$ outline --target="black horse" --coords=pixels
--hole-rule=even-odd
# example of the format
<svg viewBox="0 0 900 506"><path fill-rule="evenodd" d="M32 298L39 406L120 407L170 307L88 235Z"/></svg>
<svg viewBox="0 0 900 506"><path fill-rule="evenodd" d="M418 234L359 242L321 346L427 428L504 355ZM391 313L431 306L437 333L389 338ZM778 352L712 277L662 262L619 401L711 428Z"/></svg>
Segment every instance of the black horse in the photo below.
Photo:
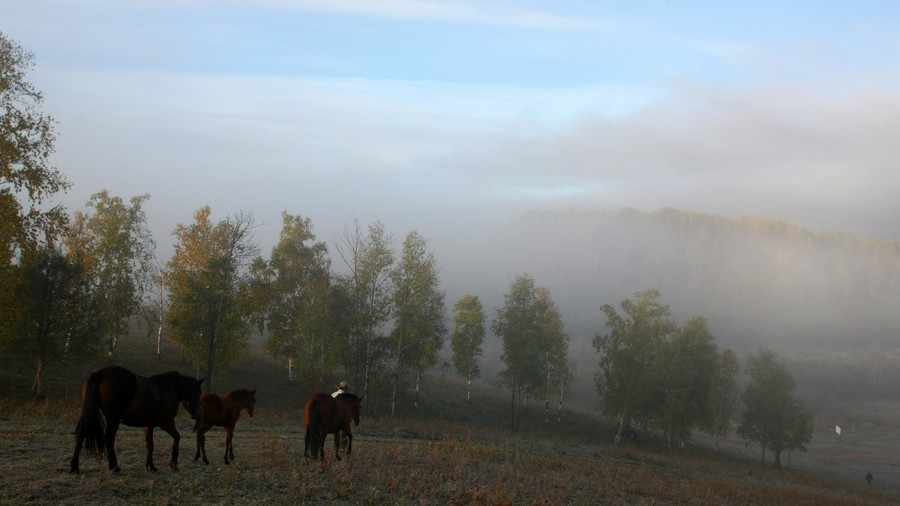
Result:
<svg viewBox="0 0 900 506"><path fill-rule="evenodd" d="M120 472L114 448L116 434L120 423L133 427L144 427L147 452L146 468L151 471L157 470L153 463L153 428L160 427L174 438L170 467L177 471L180 435L177 430L174 421L180 403L196 419L202 381L173 371L152 376L148 378L137 375L126 369L118 366L110 366L93 373L84 383L82 389L83 402L82 413L75 431L76 443L70 469L71 473L79 474L79 456L83 446L89 454L107 455L110 471ZM100 416L101 410L106 425Z"/></svg>

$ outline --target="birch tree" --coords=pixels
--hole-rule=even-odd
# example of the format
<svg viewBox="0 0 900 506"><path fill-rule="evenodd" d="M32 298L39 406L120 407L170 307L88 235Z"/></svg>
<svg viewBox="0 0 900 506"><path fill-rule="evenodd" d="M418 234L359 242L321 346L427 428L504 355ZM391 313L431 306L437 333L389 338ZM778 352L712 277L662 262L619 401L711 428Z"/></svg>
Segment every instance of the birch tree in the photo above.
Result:
<svg viewBox="0 0 900 506"><path fill-rule="evenodd" d="M331 297L330 288L330 263L326 243L316 241L310 219L282 213L283 226L278 244L273 247L269 262L258 261L254 268L258 288L264 290L261 315L263 316L266 336L263 342L264 349L274 358L283 357L287 359L287 371L297 370L304 377L317 377L319 385L323 383L325 374L334 368L337 354L333 345L330 314Z"/></svg>
<svg viewBox="0 0 900 506"><path fill-rule="evenodd" d="M523 273L515 280L505 298L504 306L498 309L492 324L492 331L503 339L503 353L501 358L506 368L499 373L500 382L511 390L511 426L518 429L521 410L521 401L531 395L548 394L556 386L572 383L567 359L568 347L568 338L563 331L561 317L547 289L536 287L532 276Z"/></svg>
<svg viewBox="0 0 900 506"><path fill-rule="evenodd" d="M370 225L366 232L355 220L353 226L344 228L343 236L336 242L335 247L339 257L346 268L346 272L338 276L338 281L349 300L347 313L350 319L348 370L354 377L354 382L363 384L363 395L368 397L372 375L384 355L383 327L390 319L393 309L393 299L390 275L394 260L394 254L391 246L393 239L391 234L385 231L383 224L377 221ZM372 402L366 404L371 410Z"/></svg>
<svg viewBox="0 0 900 506"><path fill-rule="evenodd" d="M397 388L408 370L415 375L415 394L414 407L418 409L421 375L430 367L437 363L437 355L443 345L447 330L445 316L445 296L439 285L438 268L433 253L428 251L427 242L418 232L412 231L404 239L400 260L391 274L393 286L394 327L390 335L389 359L392 363L392 397L391 412L393 416Z"/></svg>
<svg viewBox="0 0 900 506"><path fill-rule="evenodd" d="M664 431L666 449L672 449L674 441L679 441L682 445L690 436L693 429L703 426L710 416L710 394L716 369L717 350L704 318L694 317L686 322L679 332L672 335L670 341L663 343L657 355L659 359L655 374L660 396L657 405L657 425Z"/></svg>
<svg viewBox="0 0 900 506"><path fill-rule="evenodd" d="M211 209L207 206L196 211L192 225L178 225L173 233L177 239L173 256L167 264L165 276L170 298L167 317L173 340L180 345L197 365L205 368L205 387L207 392L213 390L215 372L228 367L245 345L251 329L250 323L253 307L247 266L258 253L258 247L253 240L252 232L254 220L252 215L240 213L216 223L211 220Z"/></svg>
<svg viewBox="0 0 900 506"><path fill-rule="evenodd" d="M727 435L730 431L732 419L739 399L738 383L739 364L735 354L732 350L726 349L717 354L715 367L709 402L710 412L703 430L716 437L715 447L718 451L718 437Z"/></svg>
<svg viewBox="0 0 900 506"><path fill-rule="evenodd" d="M467 382L466 400L471 403L471 391L472 379L480 377L479 358L482 353L481 346L484 340L486 331L485 326L486 318L481 301L478 296L466 294L457 301L453 308L455 315L453 321L453 329L450 337L453 363L456 370L466 378Z"/></svg>
<svg viewBox="0 0 900 506"><path fill-rule="evenodd" d="M595 382L603 403L603 414L617 420L618 426L614 442L619 443L626 430L631 431L633 422L637 420L648 422L654 408L653 384L653 368L656 364L655 354L662 344L678 330L670 315L669 307L659 301L659 291L650 289L637 293L632 299L625 299L620 302L621 314L612 305L606 304L600 308L606 317L609 333L596 335L592 343L600 355L599 369L595 375Z"/></svg>
<svg viewBox="0 0 900 506"><path fill-rule="evenodd" d="M110 195L105 189L91 196L87 206L95 211L91 214L76 213L75 222L81 224L82 246L91 260L88 265L89 275L95 279L100 299L102 315L109 333L107 352L110 358L114 356L119 338L127 332L129 318L137 313L141 307L144 296L153 280L155 243L147 226L143 205L151 197L147 194L132 197L127 204L122 198Z"/></svg>
<svg viewBox="0 0 900 506"><path fill-rule="evenodd" d="M557 421L561 416L564 393L575 380L574 367L568 359L569 346L569 337L564 331L562 316L559 309L552 299L549 290L539 287L536 291L536 299L541 338L541 373L545 381L543 385L543 393L545 400L545 423L550 421L550 400L552 395L558 394Z"/></svg>

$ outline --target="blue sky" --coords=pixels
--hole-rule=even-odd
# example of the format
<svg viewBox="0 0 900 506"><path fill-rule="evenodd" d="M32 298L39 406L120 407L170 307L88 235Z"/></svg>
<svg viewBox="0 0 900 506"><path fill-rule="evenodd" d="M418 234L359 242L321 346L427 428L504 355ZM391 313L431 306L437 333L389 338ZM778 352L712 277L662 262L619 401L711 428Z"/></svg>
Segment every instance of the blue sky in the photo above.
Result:
<svg viewBox="0 0 900 506"><path fill-rule="evenodd" d="M888 1L830 2L531 2L414 0L127 1L0 0L0 31L34 53L36 66L29 79L45 94L44 109L59 121L55 163L75 185L63 200L76 209L103 187L119 197L151 193L147 214L164 258L170 231L207 203L218 217L251 210L261 223L258 236L266 252L278 235L281 210L311 218L320 239L330 241L348 222L382 220L398 237L415 228L440 247L454 243L468 230L497 223L531 209L616 209L629 206L648 211L671 207L734 217L757 214L814 229L900 241L900 142L900 3Z"/></svg>

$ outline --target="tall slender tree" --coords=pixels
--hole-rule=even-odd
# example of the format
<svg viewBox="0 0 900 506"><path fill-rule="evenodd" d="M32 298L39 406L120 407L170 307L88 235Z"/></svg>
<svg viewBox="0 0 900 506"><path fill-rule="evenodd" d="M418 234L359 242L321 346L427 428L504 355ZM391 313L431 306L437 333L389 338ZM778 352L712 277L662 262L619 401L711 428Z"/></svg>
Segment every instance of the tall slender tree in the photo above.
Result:
<svg viewBox="0 0 900 506"><path fill-rule="evenodd" d="M739 398L738 382L739 364L735 353L729 349L725 349L717 354L709 403L710 409L710 414L704 427L705 432L717 437L715 445L718 450L718 437L727 435L731 429L731 423Z"/></svg>
<svg viewBox="0 0 900 506"><path fill-rule="evenodd" d="M75 219L79 231L85 237L77 239L91 260L88 265L89 273L96 281L99 294L102 301L102 316L105 321L104 326L110 332L107 350L109 357L114 356L119 338L127 332L129 318L138 313L153 278L155 245L148 227L143 205L150 197L146 195L133 196L127 204L122 198L110 195L105 189L91 196L86 206L94 209L94 214L76 213Z"/></svg>
<svg viewBox="0 0 900 506"><path fill-rule="evenodd" d="M453 321L453 329L450 337L453 363L456 370L466 378L467 382L466 400L471 403L471 391L472 379L480 377L479 358L482 353L482 346L486 333L485 324L486 318L480 299L477 295L466 294L457 301L453 308L455 315Z"/></svg>
<svg viewBox="0 0 900 506"><path fill-rule="evenodd" d="M612 305L606 304L600 308L607 318L608 334L595 336L593 343L600 355L600 367L595 376L595 381L603 402L603 413L618 420L618 426L615 442L619 442L626 429L630 430L634 421L649 423L656 403L660 400L654 391L655 387L653 370L656 364L655 352L677 331L677 327L670 315L669 307L659 301L659 291L649 289L638 293L631 299L622 299L620 306L624 314L620 315Z"/></svg>
<svg viewBox="0 0 900 506"><path fill-rule="evenodd" d="M570 379L565 370L568 366L567 357L568 343L558 311L547 290L536 286L531 276L524 274L516 278L505 298L504 306L498 309L492 324L492 331L503 339L503 353L501 358L507 368L499 373L500 382L511 390L511 425L513 429L518 429L521 410L521 400L533 395L538 395L549 390L548 384L557 385Z"/></svg>
<svg viewBox="0 0 900 506"><path fill-rule="evenodd" d="M350 320L348 369L354 378L354 382L363 384L363 395L370 399L369 392L371 377L385 355L386 340L382 339L383 326L389 321L393 311L393 288L390 277L395 258L391 245L394 238L385 229L382 223L377 221L370 225L366 233L358 223L354 221L353 227L346 227L340 240L336 242L335 248L347 271L337 277L343 291L348 297L347 312ZM374 403L370 402L365 405L370 409Z"/></svg>
<svg viewBox="0 0 900 506"><path fill-rule="evenodd" d="M569 347L569 337L564 331L562 316L559 309L551 297L548 289L539 287L536 291L536 298L541 340L541 374L544 380L541 390L545 400L545 422L550 422L550 397L555 394L559 395L557 418L561 417L562 403L565 392L575 379L574 367L568 359Z"/></svg>
<svg viewBox="0 0 900 506"><path fill-rule="evenodd" d="M170 298L168 320L173 340L183 348L199 367L204 367L206 380L204 384L206 391L213 391L213 379L217 371L228 367L245 344L250 332L253 307L248 268L252 259L258 255L258 246L253 240L252 232L254 220L252 215L241 213L214 224L211 218L211 209L207 205L196 212L192 225L178 225L173 233L177 240L174 254L167 264L165 276Z"/></svg>
<svg viewBox="0 0 900 506"><path fill-rule="evenodd" d="M282 213L283 226L278 244L273 247L269 262L265 262L260 259L254 265L256 288L264 290L262 314L266 336L262 346L272 357L286 357L288 374L294 369L304 377L316 378L319 385L323 384L325 374L334 368L337 355L336 350L329 343L332 333L329 314L331 302L330 281L330 263L326 243L316 241L310 219Z"/></svg>
<svg viewBox="0 0 900 506"><path fill-rule="evenodd" d="M394 327L390 335L389 357L392 363L392 381L393 389L391 411L393 416L397 387L408 370L415 375L415 395L414 406L417 410L421 376L430 367L436 364L438 353L443 346L447 331L445 309L445 294L440 288L437 263L432 252L428 250L427 241L416 231L411 231L404 240L400 260L391 274L394 291Z"/></svg>
<svg viewBox="0 0 900 506"><path fill-rule="evenodd" d="M656 421L666 437L666 448L672 448L674 440L682 443L690 437L693 429L703 426L710 416L710 392L712 388L716 364L717 350L704 318L694 317L686 322L679 332L671 335L671 339L663 344L657 355L658 361L655 377L660 395L656 413Z"/></svg>

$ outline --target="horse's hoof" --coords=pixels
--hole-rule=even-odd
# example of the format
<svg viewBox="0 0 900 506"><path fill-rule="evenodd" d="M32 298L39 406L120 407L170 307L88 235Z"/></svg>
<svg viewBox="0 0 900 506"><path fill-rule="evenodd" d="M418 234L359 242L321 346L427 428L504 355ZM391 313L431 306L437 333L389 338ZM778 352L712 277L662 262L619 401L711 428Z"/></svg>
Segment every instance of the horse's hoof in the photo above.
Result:
<svg viewBox="0 0 900 506"><path fill-rule="evenodd" d="M208 459L204 458L203 461L205 465L209 465L209 463Z"/></svg>
<svg viewBox="0 0 900 506"><path fill-rule="evenodd" d="M121 470L119 466L117 466L111 470L115 474L121 474Z"/></svg>

